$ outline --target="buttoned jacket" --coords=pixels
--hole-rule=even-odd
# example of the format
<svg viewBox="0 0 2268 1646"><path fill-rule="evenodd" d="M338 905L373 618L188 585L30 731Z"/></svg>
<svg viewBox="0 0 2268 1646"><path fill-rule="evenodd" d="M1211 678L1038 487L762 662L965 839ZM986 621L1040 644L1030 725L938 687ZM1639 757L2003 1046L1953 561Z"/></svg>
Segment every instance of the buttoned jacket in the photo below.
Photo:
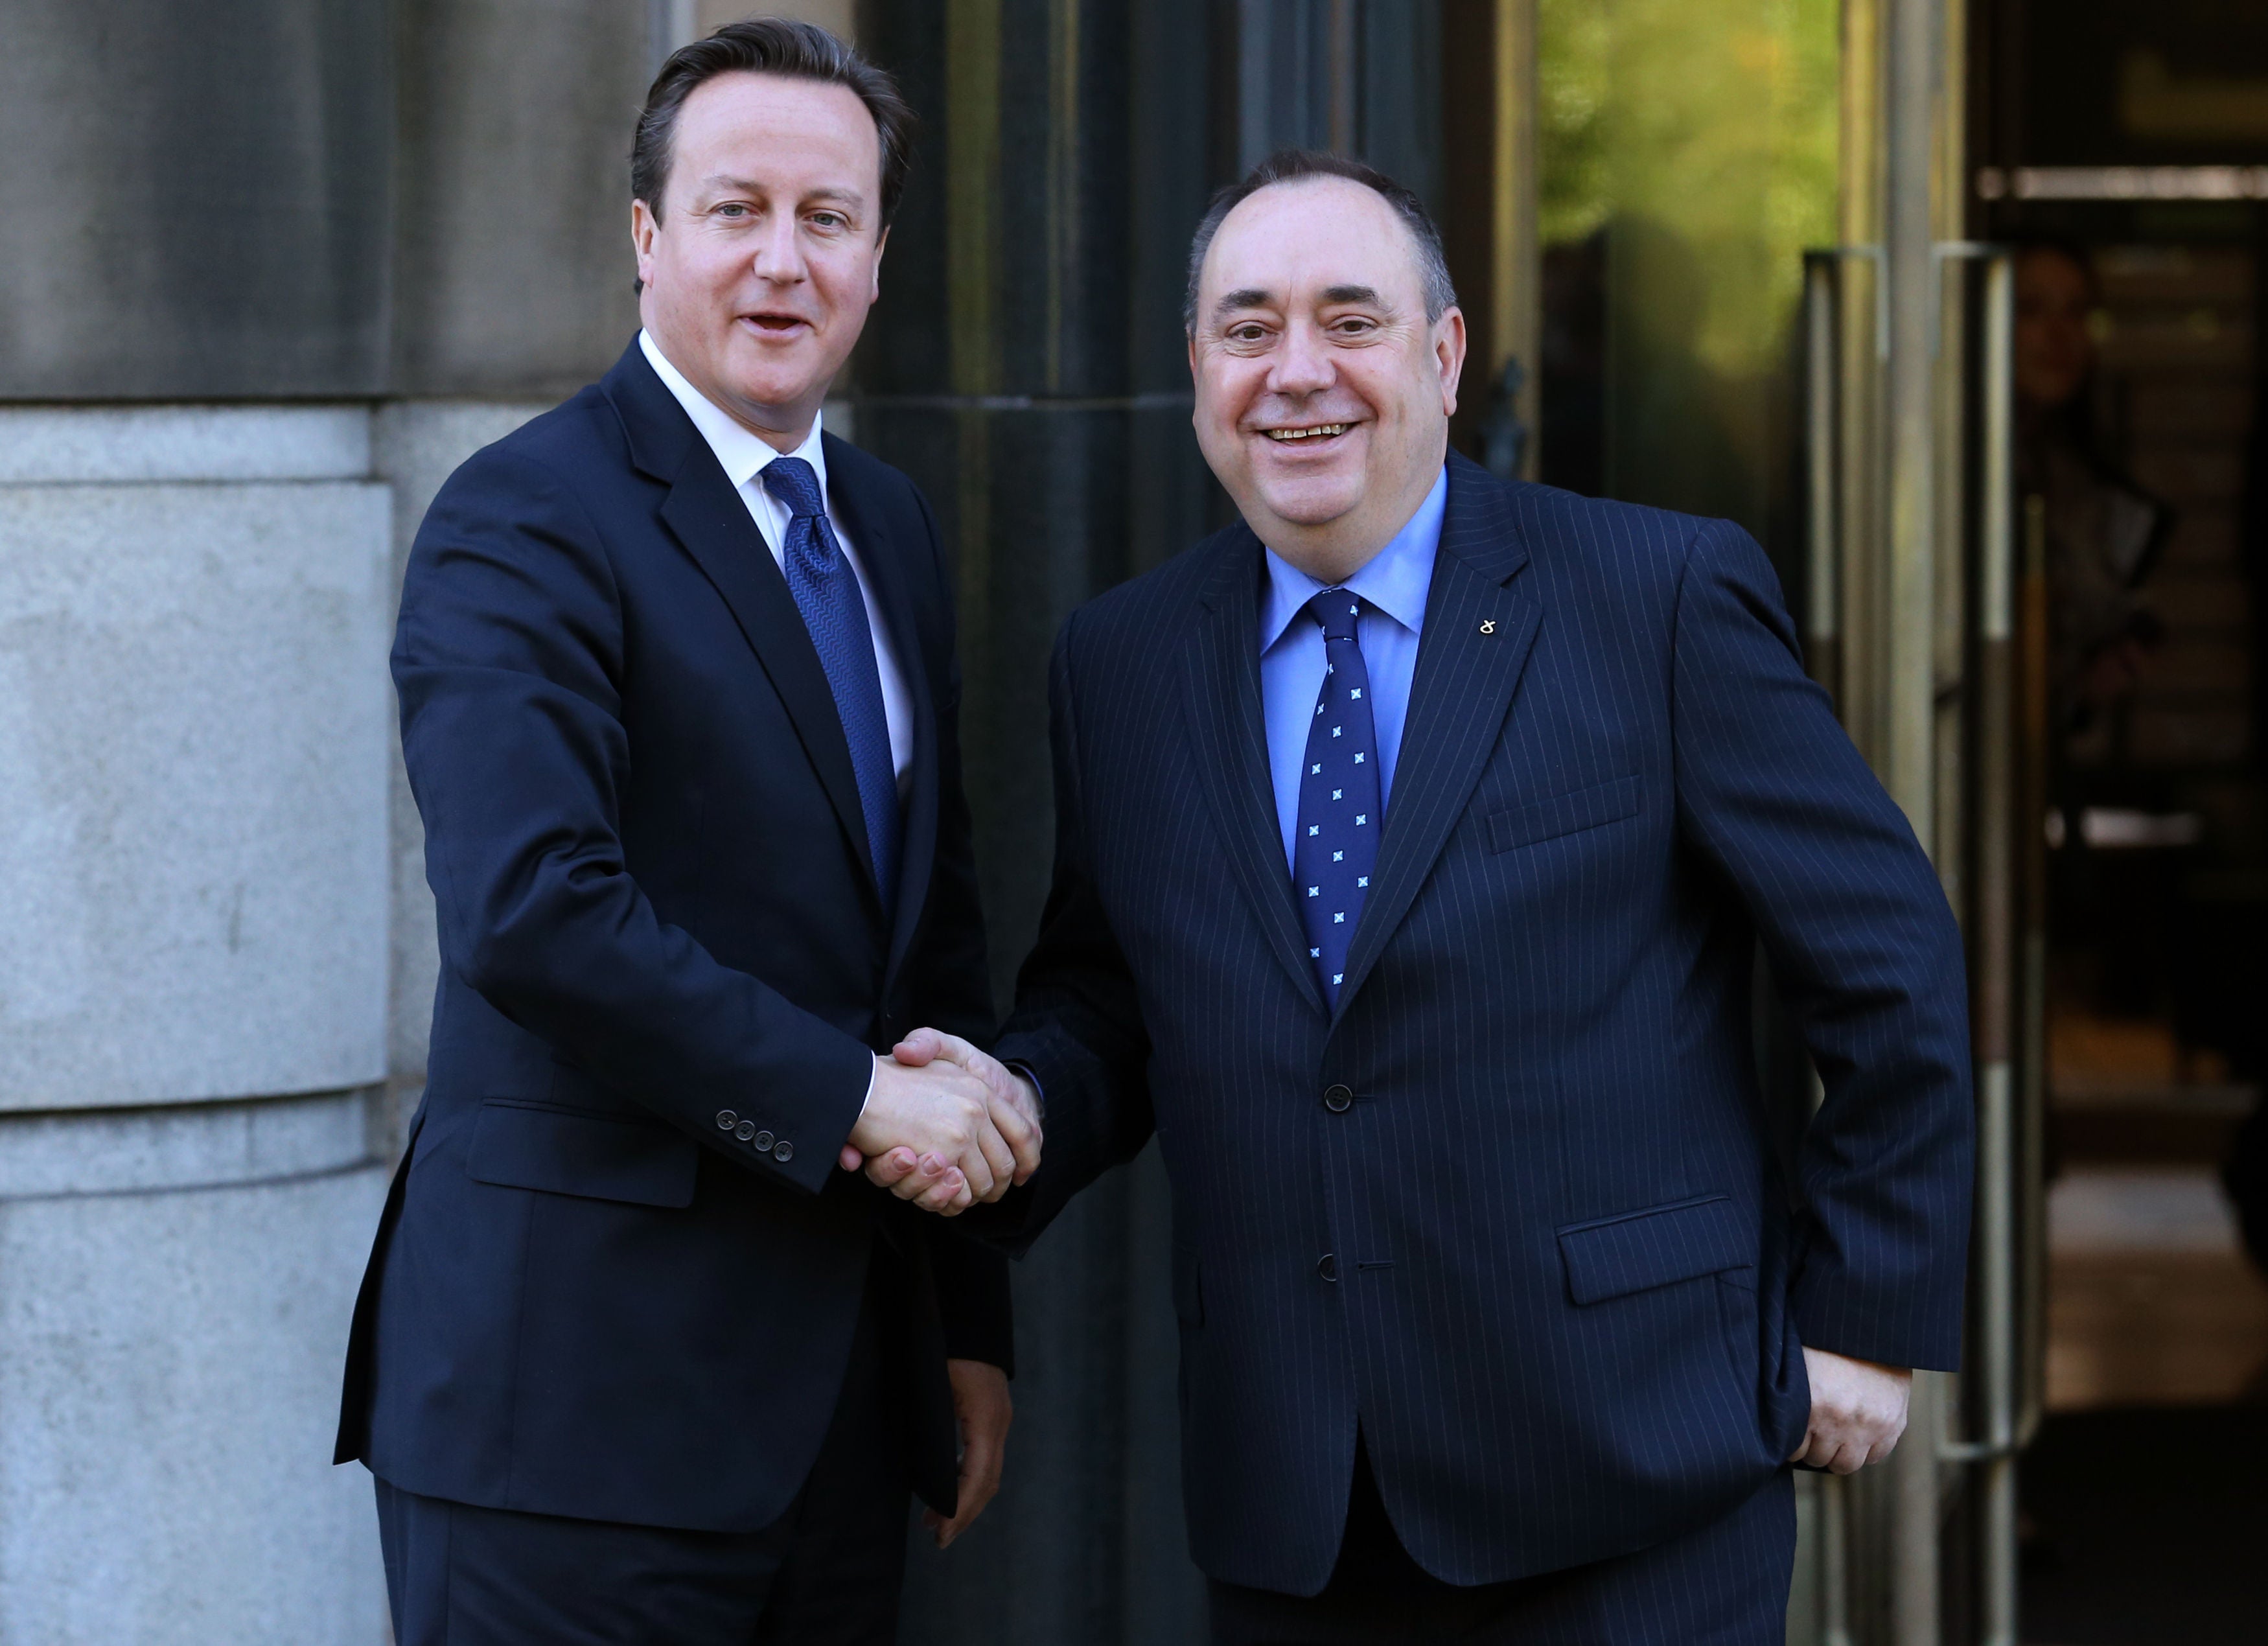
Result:
<svg viewBox="0 0 2268 1646"><path fill-rule="evenodd" d="M1012 1364L1003 1262L840 1169L836 1157L869 1091L875 1052L924 1022L985 1037L992 1022L958 749L951 579L927 504L902 473L828 436L829 505L855 536L909 686L916 727L899 882L887 904L875 885L849 748L824 672L783 574L709 446L634 345L601 382L468 461L439 491L411 550L393 660L408 772L422 817L442 958L426 1087L357 1308L337 1449L406 1491L508 1509L701 1530L755 1530L777 1517L800 1487L834 1411L871 1263L907 1374L912 1482L935 1507L954 1506L955 1431L943 1362L949 1354Z"/></svg>
<svg viewBox="0 0 2268 1646"><path fill-rule="evenodd" d="M983 1216L1012 1246L1027 1245L1078 1188L1156 1137L1172 1189L1186 1501L1193 1552L1215 1578L1300 1595L1323 1585L1337 1552L1359 1424L1394 1524L1422 1566L1460 1585L1511 1579L1645 1547L1728 1510L1786 1466L1809 1411L1801 1346L1919 1368L1955 1365L1962 1335L1971 1131L1962 945L1927 858L1806 675L1770 565L1737 527L1503 481L1454 455L1394 792L1335 1012L1319 992L1288 880L1265 760L1254 622L1262 547L1241 524L1072 615L1051 674L1057 845L1052 891L1001 1052L1030 1067L1048 1096L1046 1158L1035 1180ZM1778 1164L1755 1068L1750 990L1759 946L1823 1076L1825 1096L1788 1177Z"/></svg>

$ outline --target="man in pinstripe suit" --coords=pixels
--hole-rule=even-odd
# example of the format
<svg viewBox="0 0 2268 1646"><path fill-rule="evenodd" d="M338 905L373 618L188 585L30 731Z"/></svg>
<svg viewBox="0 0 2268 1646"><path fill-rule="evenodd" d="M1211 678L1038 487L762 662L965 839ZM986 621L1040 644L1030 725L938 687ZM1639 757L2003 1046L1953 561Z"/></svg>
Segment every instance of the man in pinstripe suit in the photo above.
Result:
<svg viewBox="0 0 2268 1646"><path fill-rule="evenodd" d="M1245 521L1074 615L1053 660L1057 879L998 1061L929 1030L898 1049L909 1063L947 1055L1003 1087L1027 1079L1047 1096L1048 1157L1029 1185L971 1216L1027 1244L1073 1192L1157 1135L1173 1185L1189 1538L1213 1587L1217 1642L1752 1642L1781 1639L1793 1539L1789 1462L1848 1471L1888 1453L1903 1427L1910 1368L1953 1368L1959 1352L1971 1153L1962 947L1928 861L1803 673L1772 572L1738 528L1502 481L1447 451L1464 336L1433 228L1413 196L1366 167L1286 154L1222 195L1197 233L1189 319L1198 438ZM1827 1092L1788 1183L1767 1143L1750 1052L1750 959L1760 939ZM867 1168L911 1198L946 1195L902 1150Z"/></svg>

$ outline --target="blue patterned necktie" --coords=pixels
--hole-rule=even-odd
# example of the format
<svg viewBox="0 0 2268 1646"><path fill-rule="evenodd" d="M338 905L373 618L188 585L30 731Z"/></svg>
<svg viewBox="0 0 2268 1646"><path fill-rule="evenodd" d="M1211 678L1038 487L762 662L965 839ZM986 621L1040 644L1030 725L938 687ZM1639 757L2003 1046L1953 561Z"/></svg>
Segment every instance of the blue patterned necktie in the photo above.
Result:
<svg viewBox="0 0 2268 1646"><path fill-rule="evenodd" d="M886 915L895 901L901 828L895 769L873 636L860 585L828 522L814 469L803 459L779 456L759 471L764 488L792 514L784 542L784 572L828 680L850 750L876 879Z"/></svg>
<svg viewBox="0 0 2268 1646"><path fill-rule="evenodd" d="M1327 669L1310 728L1300 780L1293 853L1294 888L1313 961L1328 1004L1336 1008L1350 944L1376 864L1382 816L1375 734L1366 666L1356 635L1363 602L1359 596L1338 587L1318 594L1305 607L1324 633Z"/></svg>

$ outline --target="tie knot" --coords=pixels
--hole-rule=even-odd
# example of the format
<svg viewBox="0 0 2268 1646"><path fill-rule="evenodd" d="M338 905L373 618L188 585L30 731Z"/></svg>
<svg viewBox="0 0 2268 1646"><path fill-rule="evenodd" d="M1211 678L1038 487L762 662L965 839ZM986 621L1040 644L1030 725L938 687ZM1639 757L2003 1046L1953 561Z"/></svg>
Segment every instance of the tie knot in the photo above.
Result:
<svg viewBox="0 0 2268 1646"><path fill-rule="evenodd" d="M1322 629L1326 640L1351 640L1356 638L1358 619L1363 604L1361 597L1343 587L1324 590L1313 597L1307 604L1307 610Z"/></svg>
<svg viewBox="0 0 2268 1646"><path fill-rule="evenodd" d="M800 520L823 515L823 501L815 472L810 463L800 458L784 456L773 459L758 474L766 490L789 509L792 517Z"/></svg>

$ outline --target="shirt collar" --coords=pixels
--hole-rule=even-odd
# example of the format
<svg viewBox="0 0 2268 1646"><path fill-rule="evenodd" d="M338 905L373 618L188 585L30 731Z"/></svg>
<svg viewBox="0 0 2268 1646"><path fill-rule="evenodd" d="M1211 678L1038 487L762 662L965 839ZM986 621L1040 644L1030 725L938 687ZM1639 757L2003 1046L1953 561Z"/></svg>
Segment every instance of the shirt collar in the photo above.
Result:
<svg viewBox="0 0 2268 1646"><path fill-rule="evenodd" d="M1414 634L1420 632L1446 509L1446 466L1411 517L1377 554L1341 586L1356 594ZM1263 653L1271 647L1313 596L1328 587L1267 549L1268 584L1262 604L1260 637Z"/></svg>
<svg viewBox="0 0 2268 1646"><path fill-rule="evenodd" d="M807 439L791 454L783 454L722 410L696 389L668 360L647 332L642 329L637 339L645 358L694 423L736 490L740 489L777 457L789 454L808 462L814 470L821 497L826 495L827 477L820 415L815 414Z"/></svg>

